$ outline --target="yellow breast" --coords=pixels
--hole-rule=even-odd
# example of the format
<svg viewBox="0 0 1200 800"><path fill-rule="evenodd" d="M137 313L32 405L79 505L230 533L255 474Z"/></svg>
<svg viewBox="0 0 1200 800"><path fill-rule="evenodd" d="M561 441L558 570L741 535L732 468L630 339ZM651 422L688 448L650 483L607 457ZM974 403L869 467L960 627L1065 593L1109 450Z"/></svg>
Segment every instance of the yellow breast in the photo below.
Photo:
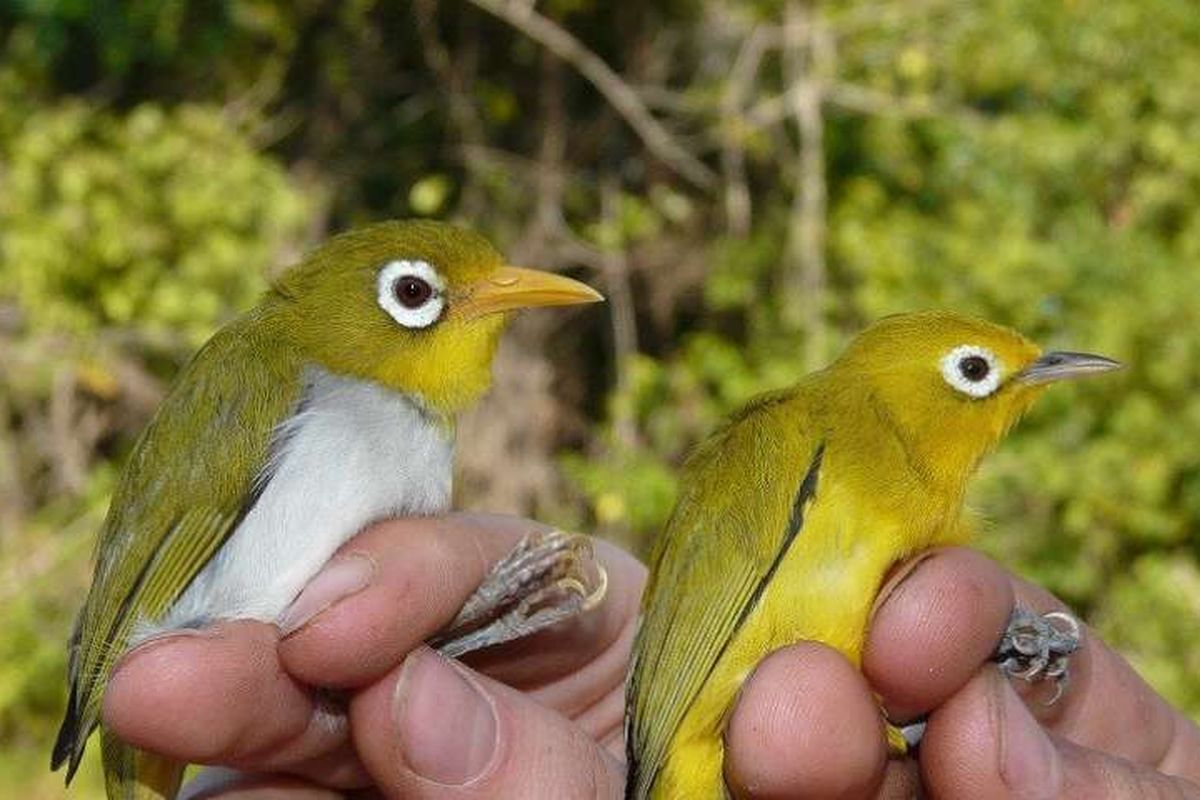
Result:
<svg viewBox="0 0 1200 800"><path fill-rule="evenodd" d="M869 617L879 587L894 562L932 545L960 542L965 536L958 514L931 502L921 486L914 482L867 496L857 476L844 471L831 442L814 501L807 510L803 525L756 605L732 639L682 721L669 747L670 753L653 795L660 798L723 798L723 729L742 684L766 654L802 640L819 641L841 652L856 666L860 663Z"/></svg>

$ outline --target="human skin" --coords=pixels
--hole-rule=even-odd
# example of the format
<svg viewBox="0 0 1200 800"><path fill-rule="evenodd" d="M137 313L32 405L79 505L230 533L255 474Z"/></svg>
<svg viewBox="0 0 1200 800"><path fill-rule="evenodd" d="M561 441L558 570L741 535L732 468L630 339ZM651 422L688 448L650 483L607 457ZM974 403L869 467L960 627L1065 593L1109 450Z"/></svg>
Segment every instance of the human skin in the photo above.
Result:
<svg viewBox="0 0 1200 800"><path fill-rule="evenodd" d="M583 617L516 643L450 663L421 644L449 621L491 565L538 524L510 517L453 515L380 523L351 540L296 602L284 628L253 622L231 622L148 642L122 660L105 694L105 723L127 742L191 762L223 765L185 788L185 797L255 798L392 797L621 798L624 772L621 733L624 676L646 569L629 554L600 540L594 546L610 577L607 599ZM1200 729L1164 701L1089 630L1072 662L1071 681L1059 702L1046 706L1047 687L1009 684L988 660L1015 601L1042 612L1064 607L1053 597L969 549L953 548L922 555L897 569L877 602L861 672L821 644L801 643L769 655L746 683L727 727L726 779L736 797L890 798L911 796L919 783L930 798L1053 798L1200 797ZM876 696L897 722L927 716L928 726L917 757L887 758Z"/></svg>

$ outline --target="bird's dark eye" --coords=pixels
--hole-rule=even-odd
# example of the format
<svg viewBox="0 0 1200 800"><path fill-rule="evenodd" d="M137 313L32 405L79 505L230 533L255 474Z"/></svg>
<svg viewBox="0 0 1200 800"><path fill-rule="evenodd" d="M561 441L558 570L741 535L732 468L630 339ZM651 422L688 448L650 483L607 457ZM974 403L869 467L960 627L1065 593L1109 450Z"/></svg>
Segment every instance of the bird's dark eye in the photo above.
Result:
<svg viewBox="0 0 1200 800"><path fill-rule="evenodd" d="M998 359L995 354L986 348L971 344L965 344L954 348L943 356L939 363L942 377L952 388L972 398L978 399L989 396L999 388L1004 372L1003 362Z"/></svg>
<svg viewBox="0 0 1200 800"><path fill-rule="evenodd" d="M405 275L398 278L393 285L393 292L396 299L403 307L410 309L415 309L424 305L434 294L433 287L426 281L419 277L411 275Z"/></svg>
<svg viewBox="0 0 1200 800"><path fill-rule="evenodd" d="M972 382L979 382L987 378L991 368L989 362L984 357L976 355L972 355L961 359L958 363L958 368L961 375L966 379Z"/></svg>
<svg viewBox="0 0 1200 800"><path fill-rule="evenodd" d="M400 326L410 329L424 329L438 321L446 307L446 282L437 269L427 262L419 260L396 260L382 266L376 277L377 303Z"/></svg>

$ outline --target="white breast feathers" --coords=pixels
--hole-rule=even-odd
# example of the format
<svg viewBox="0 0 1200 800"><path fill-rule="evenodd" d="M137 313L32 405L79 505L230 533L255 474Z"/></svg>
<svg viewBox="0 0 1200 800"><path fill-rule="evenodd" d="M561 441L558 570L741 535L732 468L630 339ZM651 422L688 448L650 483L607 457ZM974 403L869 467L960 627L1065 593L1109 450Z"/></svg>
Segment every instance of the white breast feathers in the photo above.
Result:
<svg viewBox="0 0 1200 800"><path fill-rule="evenodd" d="M262 493L243 521L163 620L156 624L139 626L138 639L159 631L198 625L223 617L274 621L341 544L371 522L387 517L434 514L449 508L453 452L452 434L406 397L375 384L334 375L316 368L310 370L301 410L280 427Z"/></svg>

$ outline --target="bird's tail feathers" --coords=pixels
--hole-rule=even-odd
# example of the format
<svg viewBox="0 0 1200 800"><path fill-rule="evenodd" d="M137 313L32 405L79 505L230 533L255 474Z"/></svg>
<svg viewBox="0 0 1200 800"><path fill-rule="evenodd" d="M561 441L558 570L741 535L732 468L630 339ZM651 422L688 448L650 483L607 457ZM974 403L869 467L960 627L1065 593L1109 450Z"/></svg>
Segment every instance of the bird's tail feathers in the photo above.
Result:
<svg viewBox="0 0 1200 800"><path fill-rule="evenodd" d="M109 732L102 729L101 744L107 796L108 800L174 800L181 785L186 764L134 748L122 742Z"/></svg>
<svg viewBox="0 0 1200 800"><path fill-rule="evenodd" d="M59 730L53 750L50 767L54 772L66 764L67 768L65 781L69 785L81 762L86 742L94 725L85 726L83 719L83 711L79 696L77 684L72 683L65 714Z"/></svg>

